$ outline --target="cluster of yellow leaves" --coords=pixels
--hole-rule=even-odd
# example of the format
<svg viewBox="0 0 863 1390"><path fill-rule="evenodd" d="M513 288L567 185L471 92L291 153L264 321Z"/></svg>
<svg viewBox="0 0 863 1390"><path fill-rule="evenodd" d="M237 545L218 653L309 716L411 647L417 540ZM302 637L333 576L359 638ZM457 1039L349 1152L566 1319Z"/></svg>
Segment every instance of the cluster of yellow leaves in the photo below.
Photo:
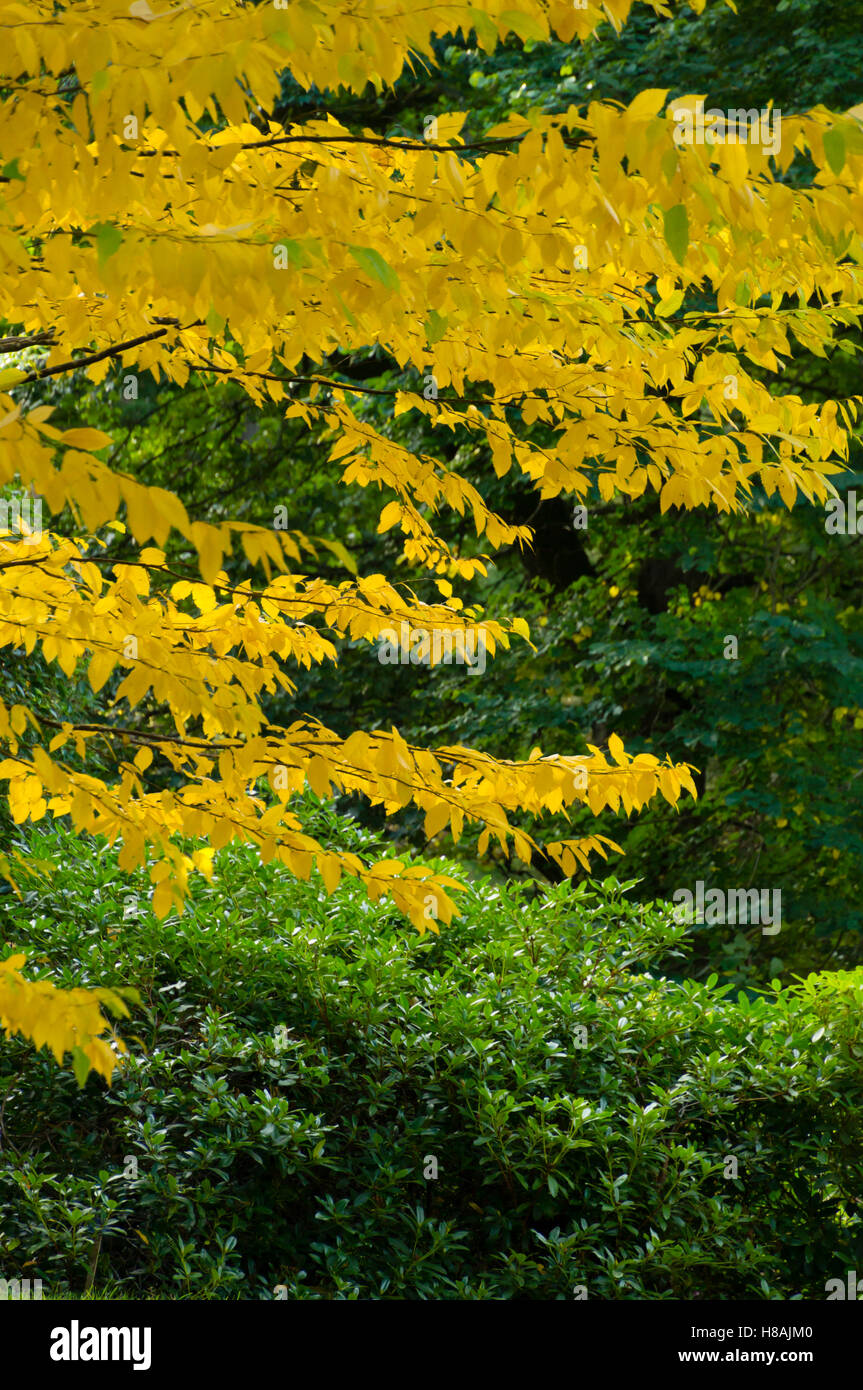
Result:
<svg viewBox="0 0 863 1390"><path fill-rule="evenodd" d="M84 661L95 692L112 682L115 714L87 727L59 726L23 706L0 707L1 773L18 824L53 814L120 844L124 869L151 860L154 910L181 908L190 871L211 872L212 850L239 838L302 877L317 868L330 892L344 873L361 878L374 898L387 891L420 930L452 917L451 880L397 860L368 865L305 837L287 802L299 790L359 792L390 813L412 804L424 813L427 835L478 826L480 853L492 839L528 860L537 844L512 817L639 807L694 791L689 767L627 754L614 735L608 753L507 762L461 747L413 748L394 730L339 735L309 718L272 729L262 716L262 697L294 688L286 667L336 661L340 641L373 641L399 623L457 633L476 623L448 582L483 570L485 557L451 549L435 532L434 517L444 506L469 517L489 548L529 542L530 532L498 517L457 465L413 452L350 406L369 389L327 375L329 354L380 347L404 373L391 413L415 412L490 456L498 477L518 469L542 496L659 492L662 506L740 508L755 478L791 506L798 493L824 500L845 460L860 398L811 406L759 378L778 375L795 342L824 355L861 316L863 133L859 111L785 119L774 164L757 145L677 146L664 90L643 92L625 109L601 103L555 115L513 116L472 148L462 142L463 113L440 117L436 139L355 135L332 118L284 128L268 119L285 67L306 88L386 86L414 62L433 58L433 38L461 27L489 51L503 37L585 39L605 17L624 24L633 0L477 0L473 5L413 6L398 0L209 5L129 0L0 0L10 78L0 108L0 349L19 364L0 370L0 485L17 478L56 512L70 504L83 533L114 525L144 547L133 563L112 560L112 540L0 537L0 646L36 650L71 677ZM310 539L260 523L208 525L190 518L180 498L111 469L108 436L85 427L60 432L17 388L35 379L74 371L99 384L113 367L185 384L192 372L228 382L327 433L345 482L384 492L379 529L401 528L406 561L435 570L443 603L428 604L377 574L331 584L294 570L317 551ZM118 779L110 785L81 771L91 738L107 739L118 749ZM567 873L613 842L593 835L548 846ZM232 586L222 566L237 536L267 584ZM164 548L173 529L198 553L200 579L169 572ZM147 769L157 755L182 775L176 791L148 791ZM810 188L792 187L783 177L797 154L809 154L817 172ZM482 621L489 652L527 628ZM155 731L140 714L143 701L168 709L171 722ZM537 422L556 436L551 448L526 437ZM186 855L178 841L191 836L209 845ZM344 547L323 541L350 568Z"/></svg>
<svg viewBox="0 0 863 1390"><path fill-rule="evenodd" d="M28 656L37 647L71 679L86 657L90 687L98 693L118 667L126 672L113 697L133 709L147 696L169 707L176 731L181 736L198 720L205 738L226 734L244 736L259 732L265 720L260 705L262 695L295 688L282 663L293 662L306 668L337 657L336 640L374 641L404 621L443 633L466 633L476 615L451 594L440 603L422 603L408 586L394 587L379 573L336 584L298 574L281 574L261 588L232 584L224 570L216 573L211 584L179 578L174 583L163 550L145 547L134 564L111 562L109 544L100 540L95 555L83 542L44 533L39 537L0 536L0 646L22 647ZM516 618L508 630L489 619L481 627L486 650L493 656L499 643L508 648L510 632L528 636L526 623ZM153 578L171 586L151 589Z"/></svg>
<svg viewBox="0 0 863 1390"><path fill-rule="evenodd" d="M111 786L53 758L42 748L0 761L0 778L9 780L8 801L17 822L67 814L77 831L121 842L120 867L130 871L145 860L148 848L159 856L150 871L154 911L162 918L171 908L181 910L190 869L209 872L211 862L203 850L186 856L174 841L181 836L206 840L213 851L233 840L255 843L264 862L275 860L305 880L316 866L331 893L344 873L362 879L373 898L385 889L419 930L450 919L455 907L445 888L459 885L422 867L387 860L366 866L352 853L328 850L302 831L298 819L286 808L290 796L308 786L319 796L356 791L391 814L411 804L425 812L425 830L430 837L447 827L457 841L466 822L481 825L477 851L484 854L492 834L504 850L529 861L537 845L533 838L510 822L507 812L527 811L537 818L587 804L595 814L607 808L633 813L659 792L673 804L684 787L696 795L688 764L662 764L652 755L621 756L619 766L610 766L601 750L590 745L591 757L536 756L525 762L502 761L455 744L432 751L409 745L396 731L355 732L345 739L318 723L299 720L285 729L238 741L173 740L138 734L135 760L120 764L120 780ZM185 777L179 791L146 792L142 778L156 751ZM82 731L65 725L50 743L51 751L99 734L117 737L109 724ZM256 783L265 777L276 799L257 794ZM581 860L581 842L563 842ZM598 848L600 841L592 836L586 848Z"/></svg>
<svg viewBox="0 0 863 1390"><path fill-rule="evenodd" d="M400 64L411 45L422 53L443 20L434 12L384 15L367 5L335 24L335 10L292 3L282 15L270 7L224 6L217 17L183 5L154 18L140 10L106 26L100 6L7 8L23 74L0 111L0 146L10 169L0 210L1 315L31 336L52 335L44 369L74 366L98 382L114 360L184 382L193 369L240 381L254 399L287 397L300 359L380 343L404 368L434 375L442 399L399 391L393 414L416 408L437 428L466 430L489 448L499 476L516 466L548 497L564 491L584 495L595 477L604 497L659 489L663 506L737 506L754 476L792 505L797 492L822 499L844 458L858 400L807 407L795 395L772 395L745 364L778 373L795 340L822 354L846 325L859 320L862 132L858 114L784 118L776 166L781 176L797 153L808 151L820 170L813 188L798 191L775 177L758 143L677 147L664 91L645 91L624 110L598 103L554 116L514 116L488 135L481 158L435 142L357 138L334 120L262 131L238 112L240 70L265 106L279 65L324 86L358 61L371 71L383 35ZM89 530L103 524L123 505L134 537L162 544L172 525L196 545L208 580L230 546L230 530L190 522L179 499L113 473L90 452L108 442L95 431L51 432L41 410L22 415L1 395L0 482L17 474L57 509L72 500ZM321 377L303 402L289 399L285 411L333 426L346 479L395 491L388 515L406 533L406 558L458 574L467 572L434 535L428 515L442 505L470 511L492 547L527 539L488 510L475 487L430 457L420 459L352 414L343 396L363 391ZM465 21L557 31L598 18L567 5L465 10ZM37 65L58 72L73 58L89 98L61 103ZM212 92L234 124L205 137L195 124L199 93ZM556 448L547 451L518 438L513 412L526 424L544 421L558 433ZM716 293L717 310L682 312L687 288ZM663 222L674 211L686 229L685 249L669 245ZM285 558L278 538L261 530L257 543L277 565ZM139 58L165 35L157 74ZM456 143L463 116L441 124Z"/></svg>
<svg viewBox="0 0 863 1390"><path fill-rule="evenodd" d="M577 6L570 0L477 0L471 5L414 6L401 0L353 0L348 10L342 0L276 0L271 4L250 6L231 0L217 6L140 0L77 0L73 6L58 10L50 0L2 0L0 18L22 73L47 76L40 90L53 91L51 80L73 68L93 98L96 139L104 140L127 113L150 113L180 148L195 141L184 112L178 109L174 93L183 93L185 110L194 122L206 114L235 122L244 119L247 103L236 77L241 76L264 108L271 106L279 91L279 75L286 67L304 88L364 90L369 82L379 91L395 82L418 55L433 63L432 40L459 29L475 31L479 45L488 52L511 33L527 40L586 38L607 18L621 28L635 0L591 0ZM670 14L673 0L646 0L657 13ZM702 12L706 0L689 0L689 9ZM7 47L6 66L16 67Z"/></svg>
<svg viewBox="0 0 863 1390"><path fill-rule="evenodd" d="M259 698L262 692L293 686L281 662L318 663L333 657L336 649L308 619L317 616L335 636L373 639L406 613L429 628L464 631L464 617L447 604L424 605L406 598L378 575L334 585L284 574L253 596L248 586L232 587L224 574L214 587L183 580L150 593L150 575L164 572L164 553L145 549L140 565L114 564L112 580L82 554L81 543L48 534L34 544L32 538L0 540L0 647L20 643L72 673L87 658L90 683L98 691L117 665L127 672L116 687L112 703L128 707L121 720L83 726L59 725L20 706L0 710L0 734L13 754L0 763L13 818L18 824L67 815L77 831L121 842L120 867L131 870L152 854L153 907L160 917L183 904L189 870L210 871L208 854L235 839L253 842L266 862L275 859L304 879L316 866L330 892L344 873L362 878L375 897L384 887L420 930L453 914L447 878L391 861L366 868L355 855L326 850L303 832L286 803L308 785L317 796L357 792L390 815L411 804L423 811L429 838L447 827L457 840L466 822L480 826L479 853L493 835L504 850L529 860L536 842L509 819L522 810L537 818L585 804L593 811L641 808L658 793L675 802L683 787L696 794L687 765L661 765L653 755L628 756L616 735L608 740L613 763L591 744L588 757L541 756L538 748L527 762L502 761L456 744L432 751L408 745L397 731L354 732L346 739L308 718L279 729L265 724ZM112 786L53 756L69 745L84 762L89 739L104 738L135 750ZM156 732L130 724L132 710L150 692L171 711L175 729ZM147 792L146 773L157 753L183 778L179 790ZM488 622L482 628L491 651L510 636L498 623ZM205 840L211 849L187 856L175 842L182 837ZM36 551L39 566L15 563L25 549ZM29 727L41 741L25 751L20 745ZM259 795L256 784L266 778L272 796ZM516 619L511 630L525 633L526 625Z"/></svg>
<svg viewBox="0 0 863 1390"><path fill-rule="evenodd" d="M76 1075L81 1085L92 1068L110 1084L113 1072L127 1047L114 1033L100 1006L105 1005L115 1016L128 1016L128 1007L121 996L112 990L58 989L49 980L30 981L20 973L27 957L21 954L0 960L0 1026L8 1037L19 1033L34 1043L37 1048L47 1045L60 1065L69 1052ZM111 1031L110 1040L103 1035Z"/></svg>

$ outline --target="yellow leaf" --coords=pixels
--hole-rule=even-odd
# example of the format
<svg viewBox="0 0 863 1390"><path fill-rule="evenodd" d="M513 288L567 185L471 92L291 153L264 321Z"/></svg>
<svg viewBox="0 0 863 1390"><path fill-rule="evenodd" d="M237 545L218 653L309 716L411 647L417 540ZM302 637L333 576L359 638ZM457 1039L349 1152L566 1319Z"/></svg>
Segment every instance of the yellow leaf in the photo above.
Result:
<svg viewBox="0 0 863 1390"><path fill-rule="evenodd" d="M102 650L94 653L90 661L88 669L88 677L89 683L94 692L98 692L107 681L117 662L118 653L108 650Z"/></svg>
<svg viewBox="0 0 863 1390"><path fill-rule="evenodd" d="M445 804L438 804L427 811L425 817L424 828L427 838L431 839L445 827L449 824L450 816L450 808Z"/></svg>
<svg viewBox="0 0 863 1390"><path fill-rule="evenodd" d="M98 450L112 443L112 437L98 430L90 428L74 428L63 433L62 438L64 444L70 447L85 450Z"/></svg>
<svg viewBox="0 0 863 1390"><path fill-rule="evenodd" d="M628 761L624 749L623 743L619 736L615 734L611 734L608 739L608 746L612 757L618 766L628 766Z"/></svg>

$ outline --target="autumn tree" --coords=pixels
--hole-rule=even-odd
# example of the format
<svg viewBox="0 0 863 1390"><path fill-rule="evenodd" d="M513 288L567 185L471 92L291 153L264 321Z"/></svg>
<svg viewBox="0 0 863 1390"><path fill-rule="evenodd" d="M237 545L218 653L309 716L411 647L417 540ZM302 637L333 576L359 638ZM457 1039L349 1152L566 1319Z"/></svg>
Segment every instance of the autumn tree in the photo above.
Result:
<svg viewBox="0 0 863 1390"><path fill-rule="evenodd" d="M267 700L294 689L291 669L336 663L346 641L379 642L393 627L464 636L479 630L488 653L531 636L525 620L479 613L454 592L503 547L530 546L531 529L498 515L442 444L454 437L482 445L497 476L520 475L542 499L658 495L661 508L741 510L755 481L790 507L798 494L824 502L846 458L858 398L811 406L782 389L781 368L796 342L821 355L860 317L862 130L859 112L783 117L779 141L719 139L696 94L666 108L667 91L649 88L624 107L602 102L552 115L511 116L468 142L463 111L431 119L409 139L353 130L331 115L286 125L272 118L285 68L304 90L381 91L433 54L433 40L460 27L487 54L510 33L526 41L584 41L606 17L622 26L632 0L574 6L566 0L492 0L440 9L339 3L183 4L155 11L146 0L54 3L2 3L10 76L3 81L0 316L9 366L0 371L0 478L74 524L42 531L23 504L0 540L0 643L42 657L72 679L82 667L103 703L99 719L76 723L26 702L0 707L1 771L16 824L66 816L77 832L119 843L122 869L148 864L156 915L181 908L190 872L213 873L213 852L239 838L302 878L316 869L330 894L344 873L362 879L372 900L386 893L420 931L452 920L459 883L416 862L362 860L305 834L290 801L300 790L356 792L392 816L410 805L422 812L427 835L476 829L480 856L493 840L528 861L540 842L513 821L583 807L630 811L695 790L690 766L627 751L614 733L600 746L513 762L454 743L425 749L384 728L339 733L307 713L282 726L267 720ZM323 438L344 483L380 493L380 532L398 528L405 571L435 579L439 600L422 601L413 582L359 572L336 537L326 543L350 574L338 582L314 574L323 542L289 528L287 514L254 523L196 519L179 495L111 467L115 440L86 422L58 430L44 385L59 377L106 388L112 367L128 401L143 378L237 384L257 406L269 401ZM125 1011L118 994L61 990L22 975L22 956L0 962L0 1022L109 1079L121 1048L100 1010ZM356 409L367 388L332 369L334 354L381 350L416 382L390 395L391 420L415 411L443 446L418 453ZM567 874L614 842L583 836L543 844ZM471 518L476 546L448 543L435 519L447 509ZM788 178L798 158L817 170L806 189ZM110 746L115 771L97 776L92 757ZM535 442L535 424L548 427L554 447Z"/></svg>

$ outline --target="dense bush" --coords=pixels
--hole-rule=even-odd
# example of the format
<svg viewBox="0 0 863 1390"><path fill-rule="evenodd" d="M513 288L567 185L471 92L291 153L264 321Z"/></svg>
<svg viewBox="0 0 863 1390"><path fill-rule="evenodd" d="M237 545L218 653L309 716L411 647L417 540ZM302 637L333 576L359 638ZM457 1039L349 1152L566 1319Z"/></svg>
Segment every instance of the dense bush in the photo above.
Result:
<svg viewBox="0 0 863 1390"><path fill-rule="evenodd" d="M0 1043L0 1276L42 1278L47 1296L123 1296L272 1298L280 1284L291 1298L573 1298L581 1285L589 1298L707 1299L824 1297L825 1280L863 1266L859 1216L863 1103L860 1027L863 982L854 975L823 976L754 998L657 973L686 942L666 907L631 905L623 885L542 891L474 883L459 923L423 939L348 883L329 901L315 882L297 883L243 851L222 851L212 885L198 879L186 914L158 923L148 909L144 881L121 881L113 855L42 828L63 864L41 892L31 884L22 902L2 896L5 943L64 964L64 983L137 984L143 1003L126 1032L133 1057L110 1093L96 1077L79 1092L72 1076L18 1040ZM331 821L331 831L363 853L369 839Z"/></svg>

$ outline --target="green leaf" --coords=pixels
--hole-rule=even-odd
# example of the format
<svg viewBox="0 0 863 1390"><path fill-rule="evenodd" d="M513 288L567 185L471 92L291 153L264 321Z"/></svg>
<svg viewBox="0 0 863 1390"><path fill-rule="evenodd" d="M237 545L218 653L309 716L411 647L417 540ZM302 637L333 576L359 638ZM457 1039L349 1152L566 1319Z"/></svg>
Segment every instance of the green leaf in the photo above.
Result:
<svg viewBox="0 0 863 1390"><path fill-rule="evenodd" d="M18 165L19 163L17 156L5 164L0 171L5 179L14 180L24 181L24 176L20 173Z"/></svg>
<svg viewBox="0 0 863 1390"><path fill-rule="evenodd" d="M221 334L225 327L226 319L219 315L211 301L209 310L206 319L206 325L215 336Z"/></svg>
<svg viewBox="0 0 863 1390"><path fill-rule="evenodd" d="M684 294L682 289L678 288L656 306L655 314L659 317L667 317L677 312L683 302Z"/></svg>
<svg viewBox="0 0 863 1390"><path fill-rule="evenodd" d="M75 1076L78 1083L79 1087L83 1088L89 1074L90 1068L90 1063L84 1052L78 1045L72 1048L72 1063Z"/></svg>
<svg viewBox="0 0 863 1390"><path fill-rule="evenodd" d="M676 174L679 163L679 159L676 149L673 148L666 151L662 157L661 164L662 171L667 181L670 182Z"/></svg>
<svg viewBox="0 0 863 1390"><path fill-rule="evenodd" d="M827 161L833 173L838 176L844 166L846 154L845 139L843 133L834 127L824 132L823 140L824 150Z"/></svg>
<svg viewBox="0 0 863 1390"><path fill-rule="evenodd" d="M350 246L349 251L362 269L385 286L388 290L396 292L400 291L400 283L397 274L384 260L377 251L371 248Z"/></svg>
<svg viewBox="0 0 863 1390"><path fill-rule="evenodd" d="M509 28L520 38L524 41L537 40L541 42L547 40L549 34L536 18L517 10L505 10L499 16L499 23Z"/></svg>
<svg viewBox="0 0 863 1390"><path fill-rule="evenodd" d="M428 344L432 345L438 342L445 335L448 325L448 321L446 317L439 314L437 310L432 309L425 321L425 326Z"/></svg>
<svg viewBox="0 0 863 1390"><path fill-rule="evenodd" d="M689 243L689 235L688 214L686 208L683 204L679 204L663 212L665 241L678 263L683 263Z"/></svg>
<svg viewBox="0 0 863 1390"><path fill-rule="evenodd" d="M335 299L336 299L349 324L356 329L357 326L356 319L344 302L338 292L333 291Z"/></svg>
<svg viewBox="0 0 863 1390"><path fill-rule="evenodd" d="M122 232L113 223L99 223L90 229L90 235L96 237L98 261L100 268L118 250L123 240Z"/></svg>
<svg viewBox="0 0 863 1390"><path fill-rule="evenodd" d="M486 52L492 53L498 45L499 39L497 27L488 14L482 10L470 8L468 14L472 25L476 33L479 44Z"/></svg>
<svg viewBox="0 0 863 1390"><path fill-rule="evenodd" d="M114 992L122 998L127 1001L138 1005L142 1005L142 997L138 988L129 986L120 987L115 985Z"/></svg>
<svg viewBox="0 0 863 1390"><path fill-rule="evenodd" d="M282 238L275 244L275 249L281 250L283 247L287 260L287 270L298 270L308 263L309 258L303 245L296 241L286 238Z"/></svg>

